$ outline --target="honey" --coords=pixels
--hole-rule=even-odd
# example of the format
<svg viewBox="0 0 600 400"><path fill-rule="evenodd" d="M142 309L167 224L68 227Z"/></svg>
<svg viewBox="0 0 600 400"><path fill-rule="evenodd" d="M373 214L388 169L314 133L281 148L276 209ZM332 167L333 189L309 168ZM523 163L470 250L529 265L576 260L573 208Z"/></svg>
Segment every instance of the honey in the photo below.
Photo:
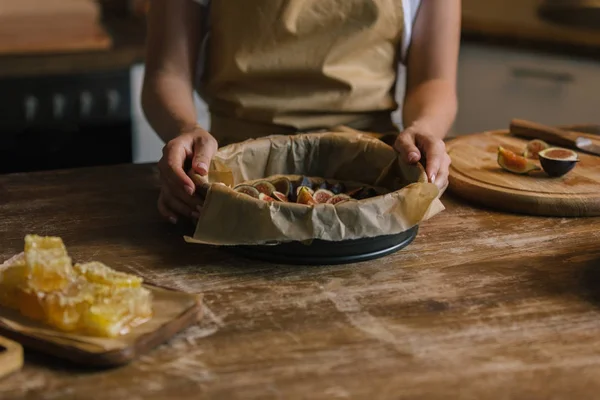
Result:
<svg viewBox="0 0 600 400"><path fill-rule="evenodd" d="M137 276L117 271L98 261L73 265L62 240L57 237L44 237L28 234L25 238L25 250L23 256L13 258L10 263L0 268L0 305L17 310L26 317L43 322L59 330L103 337L114 337L128 333L131 329L152 317L152 299L151 292L142 286L143 279Z"/></svg>

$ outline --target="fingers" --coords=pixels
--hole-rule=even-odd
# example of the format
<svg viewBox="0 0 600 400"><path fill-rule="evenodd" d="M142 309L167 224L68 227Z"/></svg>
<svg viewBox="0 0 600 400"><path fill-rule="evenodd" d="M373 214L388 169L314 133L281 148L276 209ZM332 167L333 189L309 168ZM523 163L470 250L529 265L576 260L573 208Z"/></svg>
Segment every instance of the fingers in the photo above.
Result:
<svg viewBox="0 0 600 400"><path fill-rule="evenodd" d="M440 190L446 187L448 183L449 172L449 168L451 164L451 159L449 155L445 154L437 174L437 176L434 182Z"/></svg>
<svg viewBox="0 0 600 400"><path fill-rule="evenodd" d="M194 184L190 177L185 174L183 168L187 155L184 145L179 141L173 140L166 145L163 149L163 156L158 165L161 175L164 175L165 179L171 181L176 185L181 186L189 195L193 194L195 189Z"/></svg>
<svg viewBox="0 0 600 400"><path fill-rule="evenodd" d="M178 219L178 216L183 216L188 218L192 218L196 220L199 218L199 205L194 208L190 208L189 205L184 202L179 198L173 195L168 188L163 188L159 196L158 208L161 215L172 223L177 223Z"/></svg>
<svg viewBox="0 0 600 400"><path fill-rule="evenodd" d="M447 181L450 162L450 158L446 151L444 142L438 139L427 138L423 140L423 148L427 158L425 170L429 180L429 182L434 183L440 188L444 187Z"/></svg>
<svg viewBox="0 0 600 400"><path fill-rule="evenodd" d="M194 152L192 164L192 169L200 175L205 176L208 174L209 168L212 158L216 152L218 147L216 140L208 133L206 134L197 136L194 140Z"/></svg>
<svg viewBox="0 0 600 400"><path fill-rule="evenodd" d="M168 179L163 180L163 184L167 186L167 190L175 197L184 203L188 206L190 212L195 211L199 205L201 205L202 201L197 195L197 188L195 194L191 195L179 184Z"/></svg>
<svg viewBox="0 0 600 400"><path fill-rule="evenodd" d="M176 223L179 217L197 219L199 215L199 209L203 202L203 197L198 195L196 181L183 170L195 163L201 167L196 173L208 174L208 166L217 148L217 142L207 131L199 130L194 132L183 134L172 140L163 148L163 156L158 164L161 182L161 192L158 202L158 208L161 215L173 223ZM205 185L199 185L202 189Z"/></svg>
<svg viewBox="0 0 600 400"><path fill-rule="evenodd" d="M415 140L415 136L413 132L409 130L405 130L405 131L399 134L395 142L394 147L399 153L404 161L413 164L417 162L421 159L421 153L416 145Z"/></svg>
<svg viewBox="0 0 600 400"><path fill-rule="evenodd" d="M210 187L210 183L208 181L207 177L202 176L197 173L193 169L188 172L196 187L196 195L198 195L202 198L205 198Z"/></svg>
<svg viewBox="0 0 600 400"><path fill-rule="evenodd" d="M165 200L162 192L161 192L158 199L157 206L158 209L160 214L166 219L170 221L171 223L176 224L178 220L178 219L175 213L171 211L167 204Z"/></svg>

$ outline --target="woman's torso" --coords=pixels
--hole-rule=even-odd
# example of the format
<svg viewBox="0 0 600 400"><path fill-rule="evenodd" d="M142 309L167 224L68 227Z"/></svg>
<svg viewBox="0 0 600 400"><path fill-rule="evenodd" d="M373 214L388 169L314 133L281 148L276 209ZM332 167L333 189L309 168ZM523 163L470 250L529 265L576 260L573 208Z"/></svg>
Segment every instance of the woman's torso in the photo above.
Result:
<svg viewBox="0 0 600 400"><path fill-rule="evenodd" d="M325 129L339 125L353 126L357 129L384 131L394 128L389 114L398 107L394 94L399 62L407 41L407 2L414 6L415 0L211 0L208 17L210 27L201 80L197 90L210 107L212 123L211 131L222 144L266 135Z"/></svg>

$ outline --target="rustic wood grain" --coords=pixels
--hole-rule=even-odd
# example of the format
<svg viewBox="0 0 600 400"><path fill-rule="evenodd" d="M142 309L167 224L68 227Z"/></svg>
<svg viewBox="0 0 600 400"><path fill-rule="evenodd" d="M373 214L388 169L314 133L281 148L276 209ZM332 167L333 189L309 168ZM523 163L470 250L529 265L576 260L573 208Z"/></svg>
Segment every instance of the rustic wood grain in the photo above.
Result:
<svg viewBox="0 0 600 400"><path fill-rule="evenodd" d="M451 140L447 146L452 162L449 179L449 189L467 200L498 209L535 215L558 216L600 216L600 157L578 152L581 161L566 175L556 178L550 177L542 171L534 171L527 175L519 175L503 170L497 162L497 150L500 145L519 154L525 147L528 140L507 134L507 129L463 136ZM540 166L538 160L531 161Z"/></svg>
<svg viewBox="0 0 600 400"><path fill-rule="evenodd" d="M0 382L0 398L5 399L226 399L448 399L556 399L593 398L600 389L600 218L552 218L530 217L476 208L446 195L442 198L447 210L422 225L415 241L403 251L382 259L353 265L311 267L275 265L243 259L213 247L187 244L181 238L192 230L190 225L172 226L161 221L155 209L157 190L154 168L145 164L42 173L0 176L0 255L3 259L21 249L24 234L33 232L63 236L74 258L106 257L107 261L166 286L204 295L205 318L164 345L125 367L110 370L82 369L27 350L24 370Z"/></svg>
<svg viewBox="0 0 600 400"><path fill-rule="evenodd" d="M12 341L0 336L0 379L19 370L23 365L23 348L19 343Z"/></svg>

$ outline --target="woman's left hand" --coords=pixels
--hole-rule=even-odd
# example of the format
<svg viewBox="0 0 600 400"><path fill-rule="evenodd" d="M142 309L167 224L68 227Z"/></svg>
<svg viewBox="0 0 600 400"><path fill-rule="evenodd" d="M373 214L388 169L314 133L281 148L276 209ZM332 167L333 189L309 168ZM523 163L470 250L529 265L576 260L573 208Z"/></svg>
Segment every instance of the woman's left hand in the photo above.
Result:
<svg viewBox="0 0 600 400"><path fill-rule="evenodd" d="M423 159L426 173L429 181L435 184L441 190L447 186L448 182L449 167L451 163L451 159L446 150L445 144L443 140L432 134L424 132L416 127L409 127L399 134L395 142L394 147L400 154L403 159L410 164L414 164Z"/></svg>

